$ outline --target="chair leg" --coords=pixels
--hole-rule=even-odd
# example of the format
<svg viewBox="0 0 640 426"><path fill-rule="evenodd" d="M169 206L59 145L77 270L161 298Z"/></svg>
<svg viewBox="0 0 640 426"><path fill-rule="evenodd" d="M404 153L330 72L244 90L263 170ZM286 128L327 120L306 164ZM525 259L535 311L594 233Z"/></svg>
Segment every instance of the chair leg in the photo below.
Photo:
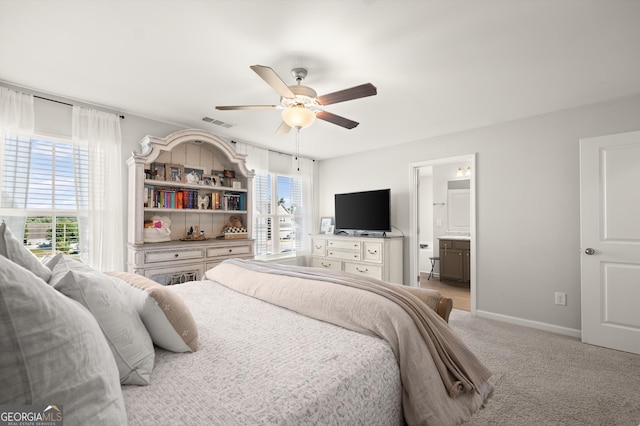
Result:
<svg viewBox="0 0 640 426"><path fill-rule="evenodd" d="M428 277L428 279L429 281L432 276L434 270L435 262L433 259L430 259L431 265L431 270Z"/></svg>

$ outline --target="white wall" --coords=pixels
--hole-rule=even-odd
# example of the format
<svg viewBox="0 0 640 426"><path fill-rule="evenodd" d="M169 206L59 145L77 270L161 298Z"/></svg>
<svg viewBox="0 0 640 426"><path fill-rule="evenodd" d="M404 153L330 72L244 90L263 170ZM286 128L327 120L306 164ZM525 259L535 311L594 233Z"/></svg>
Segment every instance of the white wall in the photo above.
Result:
<svg viewBox="0 0 640 426"><path fill-rule="evenodd" d="M604 103L558 112L507 123L399 145L389 148L321 161L319 165L319 212L321 216L333 216L333 193L390 187L392 195L392 224L407 236L409 232L409 163L477 153L476 173L477 195L477 310L576 330L580 328L579 138L630 131L640 129L640 95ZM554 305L555 291L567 292L567 306ZM409 274L408 241L406 237L404 269L405 283Z"/></svg>
<svg viewBox="0 0 640 426"><path fill-rule="evenodd" d="M433 176L432 172L425 176L422 175L422 169L419 180L419 188L418 206L419 216L418 220L419 232L419 242L421 243L429 241L434 242L434 208L433 203L435 202L433 196L434 191L433 184ZM430 165L428 169L433 169Z"/></svg>

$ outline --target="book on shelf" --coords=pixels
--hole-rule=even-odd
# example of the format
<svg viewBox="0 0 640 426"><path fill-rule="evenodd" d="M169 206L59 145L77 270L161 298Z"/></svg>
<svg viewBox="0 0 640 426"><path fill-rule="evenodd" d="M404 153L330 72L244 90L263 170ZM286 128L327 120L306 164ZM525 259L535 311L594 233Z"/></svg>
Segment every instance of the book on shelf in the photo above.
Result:
<svg viewBox="0 0 640 426"><path fill-rule="evenodd" d="M180 209L199 209L199 192L197 189L177 188L161 188L150 186L144 186L143 197L144 207L153 208ZM246 199L247 195L245 192L225 191L216 191L200 195L200 197L208 197L207 210L234 210L243 211L247 209Z"/></svg>

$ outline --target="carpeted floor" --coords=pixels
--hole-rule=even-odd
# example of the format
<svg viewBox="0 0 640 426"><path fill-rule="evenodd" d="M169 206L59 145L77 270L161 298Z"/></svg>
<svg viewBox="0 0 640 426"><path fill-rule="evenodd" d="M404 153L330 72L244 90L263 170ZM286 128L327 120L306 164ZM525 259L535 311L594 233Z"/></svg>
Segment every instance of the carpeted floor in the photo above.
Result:
<svg viewBox="0 0 640 426"><path fill-rule="evenodd" d="M453 309L450 319L450 324L474 352L493 372L494 393L484 409L480 410L466 425L470 426L499 425L517 426L522 425L577 425L640 425L640 356L581 343L579 339L478 317L466 312Z"/></svg>

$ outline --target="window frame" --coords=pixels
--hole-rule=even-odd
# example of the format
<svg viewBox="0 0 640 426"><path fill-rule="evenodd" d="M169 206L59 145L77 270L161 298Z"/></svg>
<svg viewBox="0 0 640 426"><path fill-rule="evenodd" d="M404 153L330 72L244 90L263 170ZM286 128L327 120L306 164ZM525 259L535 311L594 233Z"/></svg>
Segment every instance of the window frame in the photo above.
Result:
<svg viewBox="0 0 640 426"><path fill-rule="evenodd" d="M304 199L304 194L302 193L303 183L301 178L290 174L270 171L265 174L256 174L254 181L254 186L264 185L261 179L268 178L266 185L269 189L266 200L258 200L258 197L266 191L256 189L254 192L256 199L256 209L254 213L254 225L256 244L256 258L266 260L278 259L296 257L302 243L300 234L296 229L301 229L301 220L295 213L279 214L277 209L280 205L278 195L278 178L283 178L290 179L292 184L292 197L295 184L300 185L299 203L302 204ZM279 235L282 230L281 223L282 219L291 219L294 229L294 236L292 240L292 248L287 251L282 251L280 238L274 238L275 235ZM260 213L258 207L262 204L268 206L268 213ZM265 232L266 236L258 235L259 232ZM295 206L292 199L292 207ZM259 246L264 243L264 247ZM263 224L259 223L264 220Z"/></svg>

